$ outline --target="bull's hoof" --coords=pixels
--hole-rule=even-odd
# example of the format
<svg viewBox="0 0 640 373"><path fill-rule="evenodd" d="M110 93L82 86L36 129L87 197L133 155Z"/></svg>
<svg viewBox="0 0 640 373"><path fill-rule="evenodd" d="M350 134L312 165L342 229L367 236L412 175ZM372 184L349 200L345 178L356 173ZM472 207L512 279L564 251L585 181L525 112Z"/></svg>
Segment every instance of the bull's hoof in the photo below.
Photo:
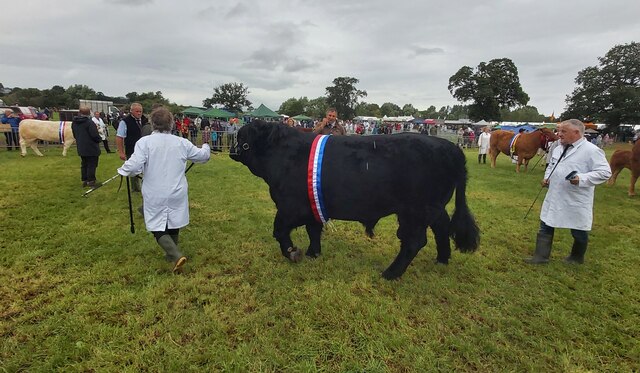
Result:
<svg viewBox="0 0 640 373"><path fill-rule="evenodd" d="M446 260L441 260L437 259L433 262L437 265L448 265L448 259Z"/></svg>
<svg viewBox="0 0 640 373"><path fill-rule="evenodd" d="M401 275L387 269L388 270L383 271L382 273L382 277L387 280L395 280L400 278L401 276Z"/></svg>
<svg viewBox="0 0 640 373"><path fill-rule="evenodd" d="M303 259L302 251L294 247L290 247L287 251L288 251L288 256L289 260L295 263L300 263Z"/></svg>
<svg viewBox="0 0 640 373"><path fill-rule="evenodd" d="M319 252L315 252L307 250L305 254L308 257L312 259L316 259L316 258L320 257L321 254Z"/></svg>

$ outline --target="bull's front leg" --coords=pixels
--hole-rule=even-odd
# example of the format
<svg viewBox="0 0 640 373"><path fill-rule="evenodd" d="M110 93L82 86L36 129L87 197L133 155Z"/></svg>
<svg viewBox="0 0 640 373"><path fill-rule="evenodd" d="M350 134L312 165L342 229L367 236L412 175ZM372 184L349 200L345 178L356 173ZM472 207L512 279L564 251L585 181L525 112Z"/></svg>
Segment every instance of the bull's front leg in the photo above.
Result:
<svg viewBox="0 0 640 373"><path fill-rule="evenodd" d="M316 258L320 256L321 252L321 235L323 227L323 224L315 222L306 225L306 230L310 241L309 246L307 250L305 255L311 258Z"/></svg>
<svg viewBox="0 0 640 373"><path fill-rule="evenodd" d="M73 143L68 141L63 145L63 149L62 156L66 156L67 154L68 149L70 148Z"/></svg>
<svg viewBox="0 0 640 373"><path fill-rule="evenodd" d="M19 142L21 150L21 156L24 157L26 156L27 152L27 144L25 139L21 137L20 136Z"/></svg>
<svg viewBox="0 0 640 373"><path fill-rule="evenodd" d="M640 176L640 173L632 172L628 193L628 197L632 197L636 195L635 190L635 185L639 176Z"/></svg>
<svg viewBox="0 0 640 373"><path fill-rule="evenodd" d="M301 250L294 246L290 236L291 231L295 228L279 210L276 214L274 221L274 225L273 236L279 243L282 255L284 256L293 262L300 262L303 258Z"/></svg>

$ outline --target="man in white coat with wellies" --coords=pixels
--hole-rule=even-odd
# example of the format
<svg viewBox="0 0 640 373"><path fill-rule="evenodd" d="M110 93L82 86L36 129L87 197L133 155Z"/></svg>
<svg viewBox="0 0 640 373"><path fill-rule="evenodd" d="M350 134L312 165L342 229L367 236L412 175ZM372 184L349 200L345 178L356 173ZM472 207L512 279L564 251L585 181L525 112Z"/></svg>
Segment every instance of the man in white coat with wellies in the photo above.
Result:
<svg viewBox="0 0 640 373"><path fill-rule="evenodd" d="M142 192L144 211L144 217L147 230L153 233L158 244L164 250L166 259L172 263L173 272L178 271L186 263L186 258L180 251L178 247L179 229L189 224L188 184L185 173L186 161L190 160L196 163L203 163L208 161L210 157L210 149L208 144L203 144L202 148L198 148L188 140L171 134L174 121L172 115L166 108L160 107L153 111L151 115L151 121L153 128L151 135L142 137L136 142L134 151L130 158L118 169L118 173L123 176L131 176L144 173L144 183L142 183Z"/></svg>
<svg viewBox="0 0 640 373"><path fill-rule="evenodd" d="M611 170L606 158L604 151L584 138L584 124L576 118L561 122L558 126L558 136L561 144L553 150L550 166L546 169L542 185L549 188L543 203L540 216L540 228L537 235L535 252L533 257L524 260L529 264L541 264L548 263L551 251L555 228L569 228L574 239L570 255L565 258L565 262L583 264L588 242L588 234L592 227L594 194L595 186L608 180L611 175Z"/></svg>

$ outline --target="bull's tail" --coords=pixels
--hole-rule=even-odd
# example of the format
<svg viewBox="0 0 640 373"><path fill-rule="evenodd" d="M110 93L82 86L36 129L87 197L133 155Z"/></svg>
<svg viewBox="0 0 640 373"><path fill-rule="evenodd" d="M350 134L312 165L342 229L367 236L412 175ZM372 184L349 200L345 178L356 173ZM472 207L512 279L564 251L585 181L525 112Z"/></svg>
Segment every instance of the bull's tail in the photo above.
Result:
<svg viewBox="0 0 640 373"><path fill-rule="evenodd" d="M463 252L473 252L478 248L480 239L479 229L467 205L466 196L467 170L465 166L456 183L455 210L450 222L450 236L454 241L456 248Z"/></svg>

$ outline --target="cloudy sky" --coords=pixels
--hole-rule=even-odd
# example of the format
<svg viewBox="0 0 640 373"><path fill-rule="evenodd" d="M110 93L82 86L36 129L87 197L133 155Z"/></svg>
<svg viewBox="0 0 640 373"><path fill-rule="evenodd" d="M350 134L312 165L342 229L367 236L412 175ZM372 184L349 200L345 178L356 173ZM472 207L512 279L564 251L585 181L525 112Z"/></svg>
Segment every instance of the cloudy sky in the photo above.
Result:
<svg viewBox="0 0 640 373"><path fill-rule="evenodd" d="M563 112L565 96L572 91L578 70L597 64L597 59L614 46L640 40L640 0L583 1L541 0L434 1L414 0L271 0L267 1L245 0L207 1L199 0L89 0L81 2L69 0L24 0L5 3L0 40L0 81L7 87L32 87L44 89L57 85L85 84L110 96L122 96L129 92L162 91L166 98L179 104L200 106L203 99L211 96L213 87L230 82L241 82L250 88L249 100L257 107L261 102L275 110L288 98L306 96L310 99L325 95L325 89L336 77L347 76L359 79L358 88L369 92L364 101L380 104L392 102L401 106L410 103L422 111L431 105L438 107L456 104L447 88L449 78L463 65L474 67L495 58L510 58L518 68L521 84L531 99L530 103L546 115Z"/></svg>

